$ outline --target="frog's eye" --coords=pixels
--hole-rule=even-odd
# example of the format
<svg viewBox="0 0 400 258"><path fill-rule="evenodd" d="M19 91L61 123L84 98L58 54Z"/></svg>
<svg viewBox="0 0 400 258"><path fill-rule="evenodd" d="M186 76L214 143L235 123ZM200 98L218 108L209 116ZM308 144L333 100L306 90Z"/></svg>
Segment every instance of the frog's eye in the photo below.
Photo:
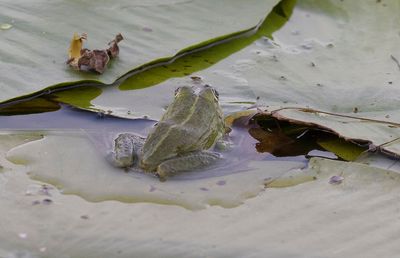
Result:
<svg viewBox="0 0 400 258"><path fill-rule="evenodd" d="M181 93L186 94L192 94L193 92L193 88L188 86L184 86L177 88L175 91L175 97L179 94Z"/></svg>
<svg viewBox="0 0 400 258"><path fill-rule="evenodd" d="M179 88L175 89L174 96L176 96L179 92L181 88L182 87L177 87Z"/></svg>
<svg viewBox="0 0 400 258"><path fill-rule="evenodd" d="M209 89L211 90L214 96L217 101L219 100L219 95L218 90L217 92L214 88L207 84L206 85L205 83L204 88Z"/></svg>
<svg viewBox="0 0 400 258"><path fill-rule="evenodd" d="M213 89L212 90L214 95L217 101L218 99L219 101L219 94L217 90Z"/></svg>

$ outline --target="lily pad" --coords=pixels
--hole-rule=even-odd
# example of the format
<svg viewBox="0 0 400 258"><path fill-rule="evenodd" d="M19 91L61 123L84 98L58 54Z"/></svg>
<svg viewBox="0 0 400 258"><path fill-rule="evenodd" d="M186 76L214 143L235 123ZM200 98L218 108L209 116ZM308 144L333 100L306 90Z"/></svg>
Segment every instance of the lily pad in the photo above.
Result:
<svg viewBox="0 0 400 258"><path fill-rule="evenodd" d="M119 84L119 89L127 92L122 93L114 87L104 88L104 93L93 101L88 95L88 101L93 105L87 106L78 106L81 108L97 111L102 109L105 106L112 110L114 115L122 117L132 118L136 118L145 116L154 119L159 119L166 104L170 101L169 92L173 92L176 87L189 84L203 84L208 82L198 77L189 75L208 68L240 50L250 45L258 39L266 37L271 37L272 33L282 27L287 21L290 16L296 1L292 0L285 0L279 2L264 19L263 22L246 30L208 40L181 50L172 58L165 58L156 60L132 70L126 79L121 78ZM153 102L143 101L147 96L153 98L153 93L157 99L156 106ZM177 84L178 78L184 78L184 82ZM67 99L64 103L69 103Z"/></svg>
<svg viewBox="0 0 400 258"><path fill-rule="evenodd" d="M34 164L33 168L3 162L5 169L0 175L0 205L4 208L0 216L0 226L5 229L0 235L0 254L5 257L21 256L30 257L57 257L61 254L67 257L152 257L177 257L190 256L194 253L200 256L221 257L263 257L267 256L280 257L357 257L373 256L396 257L398 244L397 239L385 237L395 234L399 205L398 199L400 178L398 173L376 168L361 164L320 159L313 159L307 170L317 180L287 188L273 188L269 186L255 197L235 208L227 209L215 206L195 211L172 205L165 205L150 203L129 203L113 201L90 202L74 195L66 195L50 185L30 179L26 173L36 169L39 161L33 159L26 162ZM1 157L13 146L24 142L22 137L12 138L8 135L9 142L2 137L0 152ZM340 174L345 179L338 185L329 184L329 178ZM29 148L29 143L20 147L18 151ZM111 180L103 188L114 187ZM247 238L232 238L232 235L243 235ZM90 186L94 178L85 182ZM59 165L57 173L62 171ZM71 156L65 155L66 161ZM38 141L31 143L38 145ZM32 159L35 154L30 153ZM339 245L341 249L337 255Z"/></svg>
<svg viewBox="0 0 400 258"><path fill-rule="evenodd" d="M295 175L299 173L305 165L303 160L294 161L278 160L265 162L243 158L246 154L225 155L225 161L219 167L202 172L197 172L186 179L177 177L166 182L160 182L156 177L146 174L136 172L124 173L122 169L114 167L106 161L105 157L112 146L110 146L114 135L105 136L104 143L97 141L91 141L90 133L61 132L47 132L43 139L25 144L11 150L7 154L7 159L14 163L27 166L29 175L34 179L54 185L60 188L64 194L73 194L78 195L89 201L96 202L111 200L126 202L150 202L158 204L166 204L179 205L189 209L205 208L209 205L216 205L224 207L234 207L240 205L248 198L256 196L264 188L264 184L273 180L279 182L279 178L285 178L287 172L293 170L292 179L284 179L292 185L313 179L301 176L297 182ZM264 168L268 163L268 169Z"/></svg>
<svg viewBox="0 0 400 258"><path fill-rule="evenodd" d="M35 92L51 86L57 87L85 82L112 83L118 78L137 66L155 59L174 55L180 49L216 37L249 28L259 22L278 0L226 1L185 1L179 0L157 1L133 1L121 0L110 2L79 2L63 1L55 3L44 1L37 1L34 5L25 1L3 1L0 5L0 17L2 21L10 21L13 25L12 29L1 31L2 40L0 44L0 68L2 72L0 87L2 94L0 98L1 102ZM103 48L105 43L118 33L122 33L126 40L121 42L120 57L112 62L108 70L102 75L72 71L65 64L70 37L75 32L86 32L90 37L86 45L90 49Z"/></svg>
<svg viewBox="0 0 400 258"><path fill-rule="evenodd" d="M273 40L260 40L245 49L217 64L213 68L198 73L199 77L206 78L209 83L216 86L225 100L250 101L256 102L259 109L265 109L276 118L330 129L344 138L368 141L382 150L396 155L400 154L400 146L397 139L400 135L399 124L400 119L398 106L400 91L398 84L399 67L392 57L400 56L398 29L394 24L398 23L398 13L400 5L397 1L365 1L361 6L355 1L299 1L288 23L273 35Z"/></svg>
<svg viewBox="0 0 400 258"><path fill-rule="evenodd" d="M397 61L400 55L398 48L400 42L397 27L393 26L398 20L397 13L400 9L398 1L367 1L361 6L353 1L309 1L305 0L298 3L292 16L282 29L273 34L273 39L261 38L243 49L204 70L194 73L205 83L213 85L220 92L221 100L225 112L231 112L254 106L264 110L278 118L298 123L304 123L330 129L345 139L354 139L367 141L376 146L383 145L379 149L390 154L400 155L400 148L396 139L400 137L399 126L400 117L397 106L400 94L398 84L399 65ZM179 86L197 83L187 77L170 79L153 87L127 92L122 94L114 88L108 88L97 98L91 102L97 109L116 107L116 115L131 117L149 116L157 120L172 97L170 93ZM141 102L143 98L152 98L151 105ZM120 87L132 84L133 77ZM368 12L374 15L364 15Z"/></svg>

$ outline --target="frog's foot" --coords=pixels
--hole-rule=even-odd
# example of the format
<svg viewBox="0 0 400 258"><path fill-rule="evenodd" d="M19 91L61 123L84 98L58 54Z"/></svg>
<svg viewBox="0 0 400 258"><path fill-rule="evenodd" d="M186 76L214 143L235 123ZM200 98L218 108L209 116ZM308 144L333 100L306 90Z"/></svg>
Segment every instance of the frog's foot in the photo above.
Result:
<svg viewBox="0 0 400 258"><path fill-rule="evenodd" d="M156 175L163 181L168 177L177 174L177 173L189 171L209 166L218 161L221 157L219 153L206 151L200 151L198 152L193 152L162 162L157 168Z"/></svg>
<svg viewBox="0 0 400 258"><path fill-rule="evenodd" d="M117 135L119 136L114 140L114 150L107 155L107 160L116 167L120 167L125 168L134 166L137 162L139 158L138 154L142 147L143 146L144 138L136 135L127 133Z"/></svg>
<svg viewBox="0 0 400 258"><path fill-rule="evenodd" d="M227 152L232 150L234 146L233 142L226 136L225 137L217 141L214 146L214 149L220 152Z"/></svg>

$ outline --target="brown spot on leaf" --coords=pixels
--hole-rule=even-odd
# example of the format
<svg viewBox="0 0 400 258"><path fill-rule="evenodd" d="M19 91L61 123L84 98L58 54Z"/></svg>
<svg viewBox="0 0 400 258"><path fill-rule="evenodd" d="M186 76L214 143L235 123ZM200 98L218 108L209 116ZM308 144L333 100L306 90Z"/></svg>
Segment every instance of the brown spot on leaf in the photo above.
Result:
<svg viewBox="0 0 400 258"><path fill-rule="evenodd" d="M224 180L220 180L216 182L217 185L222 186L226 184L226 181Z"/></svg>

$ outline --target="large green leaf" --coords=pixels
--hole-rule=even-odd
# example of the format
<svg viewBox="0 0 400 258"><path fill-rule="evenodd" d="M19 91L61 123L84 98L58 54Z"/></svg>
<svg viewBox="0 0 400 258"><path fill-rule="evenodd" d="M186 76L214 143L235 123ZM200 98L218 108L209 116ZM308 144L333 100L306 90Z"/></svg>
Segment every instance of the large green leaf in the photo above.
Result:
<svg viewBox="0 0 400 258"><path fill-rule="evenodd" d="M137 173L132 172L128 174L119 168L112 167L105 158L111 147L114 135L103 135L104 143L97 137L96 141L91 141L90 133L59 131L61 132L44 132L44 139L26 144L15 148L7 154L7 159L14 163L26 165L29 170L29 174L33 179L49 183L58 187L66 194L73 194L78 195L89 201L99 202L107 200L115 200L125 202L150 202L158 204L166 204L179 205L189 209L205 208L209 205L216 205L224 207L234 207L239 205L249 198L256 196L264 187L265 183L282 177L289 171L293 171L292 176L298 174L305 165L303 160L294 161L278 160L267 162L253 160L257 155L250 155L243 152L224 155L227 163L223 162L217 168L193 174L183 175L179 178L171 179L164 183L149 174ZM313 179L308 177L300 177L299 182ZM296 179L288 180L293 184L297 184ZM266 164L268 167L267 174L265 168Z"/></svg>
<svg viewBox="0 0 400 258"><path fill-rule="evenodd" d="M0 256L5 257L224 257L365 257L396 257L398 248L397 234L399 201L398 203L400 176L396 173L360 164L317 159L313 159L304 172L314 176L317 180L288 188L269 188L276 182L270 182L265 190L254 197L254 189L246 192L249 180L260 180L250 177L244 177L235 192L227 191L225 198L240 198L253 197L238 207L229 209L214 206L194 211L177 206L148 203L128 203L117 201L90 202L75 195L66 195L50 185L30 179L25 171L33 178L46 166L46 162L54 163L55 175L64 174L65 180L80 181L77 186L89 193L94 190L105 192L120 186L117 193L135 191L129 183L117 179L121 174L113 175L114 171L99 170L99 177L87 177L86 173L93 174L85 168L96 168L92 153L85 153L88 141L75 134L58 137L56 133L39 140L39 136L19 135L1 135L0 154L0 188L0 204L3 209L0 215ZM63 163L82 153L80 160L85 169L67 169ZM3 158L6 152L13 159L26 152L22 157L27 166L13 164ZM53 144L57 145L51 149L64 154L55 158L62 163L57 164L45 147ZM339 185L329 184L331 176L341 176L345 179ZM72 149L74 141L80 148L75 154ZM193 201L199 200L193 196L179 195ZM102 181L105 172L110 174L108 180ZM37 160L38 155L50 158ZM235 195L236 191L243 191L241 195ZM24 143L8 152L12 147ZM77 159L73 159L73 164L77 165ZM29 140L37 140L30 143L25 143ZM271 165L270 172L276 168Z"/></svg>
<svg viewBox="0 0 400 258"><path fill-rule="evenodd" d="M398 15L400 4L396 1L388 1L382 2L372 1L354 1L300 1L288 23L274 35L273 41L263 38L205 70L196 72L195 75L203 78L203 82L213 85L220 93L221 101L226 112L242 109L248 103L263 107L270 111L287 108L273 114L282 119L286 118L294 121L312 123L332 129L344 138L361 139L380 145L391 141L400 136L397 123L400 119L398 104L400 93L398 82L399 67L396 60L400 59L398 30L396 25L400 20ZM131 117L146 115L156 119L160 117L164 107L171 101L173 89L182 85L195 83L189 78L172 78L151 88L121 93L114 88L107 88L102 95L92 101L93 106L100 109L114 107L117 115ZM400 154L396 140L384 146L390 152ZM287 109L288 107L309 108L329 113L313 112L304 112L298 109ZM120 87L131 85L134 76ZM363 118L367 119L343 117L343 115ZM153 101L141 101L150 97Z"/></svg>
<svg viewBox="0 0 400 258"><path fill-rule="evenodd" d="M268 15L264 18L262 23L245 30L222 36L193 45L179 51L174 57L158 59L146 64L141 65L119 79L117 84L121 90L135 90L163 85L167 81L171 79L184 77L188 78L191 74L210 67L238 51L248 46L258 39L265 37L271 37L272 33L282 27L287 21L290 16L296 1L294 0L285 0L278 3ZM81 108L93 111L110 112L116 116L134 118L145 116L158 119L163 111L161 107L166 105L165 101L171 101L170 94L163 94L167 91L172 92L171 87L160 89L149 89L158 97L162 97L155 106L153 102L148 102L141 92L134 91L123 93L119 92L115 87L104 88L105 93L94 101L92 101L94 95L88 94L82 94L79 90L74 93L69 90L65 92L55 92L51 94L58 101L66 103ZM79 103L73 101L73 95L80 99ZM94 87L86 87L85 91L91 92ZM204 83L195 76L195 83ZM189 84L193 84L194 82L190 80ZM144 93L147 95L152 93Z"/></svg>
<svg viewBox="0 0 400 258"><path fill-rule="evenodd" d="M206 83L213 85L220 93L222 103L226 111L241 109L247 103L255 104L260 108L264 108L278 118L329 128L344 138L358 139L368 141L377 146L384 144L381 150L400 155L400 141L395 141L400 135L399 124L400 116L398 103L400 99L399 76L399 66L397 60L400 60L398 27L400 6L398 1L331 1L300 1L288 23L273 35L273 41L263 38L205 70L195 73ZM175 78L151 88L128 93L123 96L118 92L111 89L92 102L96 106L112 106L118 100L128 109L153 115L157 118L168 101L174 88L191 82L189 78ZM155 109L139 100L144 96L152 97L151 104L160 103Z"/></svg>
<svg viewBox="0 0 400 258"><path fill-rule="evenodd" d="M62 86L88 80L106 83L111 83L124 74L135 67L160 57L171 56L180 49L218 36L249 28L261 20L267 10L271 9L276 0L227 1L182 1L178 0L158 1L98 1L94 2L70 1L59 1L55 2L37 1L33 4L28 1L1 1L0 6L0 23L10 24L11 28L0 30L0 68L2 72L0 83L1 96L0 102L34 92L52 85ZM108 70L102 75L72 71L65 63L70 40L74 32L88 32L88 41L86 46L92 49L102 49L120 31L126 39L120 43L120 57L112 63Z"/></svg>
<svg viewBox="0 0 400 258"><path fill-rule="evenodd" d="M26 135L20 136L4 135L0 141L0 205L3 209L0 218L0 256L87 257L304 257L396 257L398 253L399 174L388 170L397 162L381 156L376 163L371 157L358 160L367 164L312 159L307 169L300 170L307 180L315 176L314 181L287 188L269 188L288 185L286 180L277 180L283 172L290 180L299 169L280 170L287 164L276 166L270 162L256 162L260 169L255 173L230 175L229 182L237 182L228 192L211 190L211 195L196 195L193 189L179 184L187 195L173 191L172 200L185 200L185 207L206 209L192 211L175 205L164 205L152 203L130 203L133 179L128 174L125 182L119 171L109 169L90 141L78 133L55 134L42 131L44 137ZM376 145L397 137L398 108L396 104L399 91L396 87L398 75L397 64L390 56L397 57L399 3L395 1L301 1L290 21L283 29L274 34L274 41L261 39L239 52L196 74L219 90L225 110L235 110L250 102L262 105L278 117L298 122L328 127L346 137L373 141ZM92 102L105 109L119 107L117 100L128 110L141 107L140 114L156 109L154 117L162 112L163 105L168 103L174 88L190 82L190 78L174 78L151 88L123 92L111 87ZM69 193L75 193L85 198L62 194L56 187L43 192L42 181L49 182ZM206 205L226 202L237 207L229 209ZM343 177L341 184L330 184L332 176ZM350 118L343 115L364 117L371 120ZM108 198L110 192L118 192L118 197ZM166 197L171 189L164 189L164 204ZM374 122L370 119L384 120L392 123ZM87 201L100 195L96 203ZM381 165L384 169L375 168L370 165ZM307 107L324 112L311 112ZM208 182L215 186L215 178ZM263 191L261 183L268 187ZM127 199L119 198L128 195Z"/></svg>
<svg viewBox="0 0 400 258"><path fill-rule="evenodd" d="M383 4L376 1L366 1L361 4L356 1L338 2L330 1L331 5L320 5L312 1L302 1L299 10L293 14L291 23L276 34L275 38L280 47L265 51L264 55L276 55L279 62L267 68L261 65L245 73L250 83L254 85L262 98L264 105L269 105L268 109L277 117L315 124L332 129L344 138L361 139L369 141L376 145L384 144L384 150L399 154L399 141L393 141L400 136L399 123L400 119L398 102L400 94L398 86L399 68L395 60L400 53L397 46L400 42L396 25L400 20L397 14L400 10L400 3L396 1L387 1ZM263 85L252 78L261 71L269 74ZM291 107L311 108L322 112L292 108ZM276 107L286 107L282 110L274 111ZM310 27L314 24L323 24L323 26ZM365 15L366 11L373 15ZM283 81L279 76L284 76Z"/></svg>

